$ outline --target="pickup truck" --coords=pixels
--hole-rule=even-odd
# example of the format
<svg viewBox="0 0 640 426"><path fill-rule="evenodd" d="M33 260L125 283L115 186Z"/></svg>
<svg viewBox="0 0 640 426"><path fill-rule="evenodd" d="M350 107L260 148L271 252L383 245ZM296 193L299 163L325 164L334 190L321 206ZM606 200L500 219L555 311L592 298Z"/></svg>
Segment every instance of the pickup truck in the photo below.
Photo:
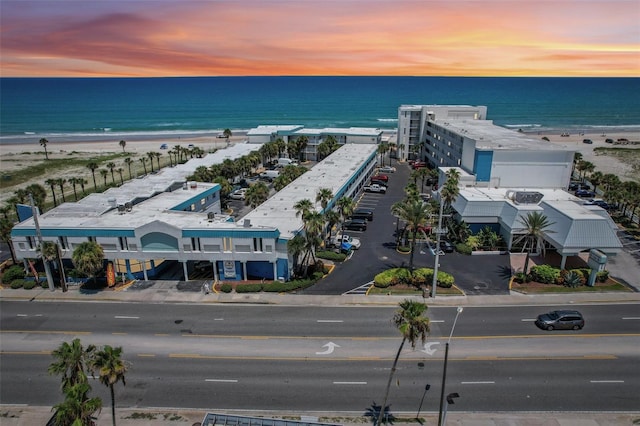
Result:
<svg viewBox="0 0 640 426"><path fill-rule="evenodd" d="M363 188L365 192L384 193L382 194L386 193L386 187L378 184L373 184L366 186Z"/></svg>
<svg viewBox="0 0 640 426"><path fill-rule="evenodd" d="M354 249L358 249L361 247L361 243L359 239L346 234L341 234L339 233L331 238L331 246L341 248L342 245L348 246L347 250L350 248Z"/></svg>

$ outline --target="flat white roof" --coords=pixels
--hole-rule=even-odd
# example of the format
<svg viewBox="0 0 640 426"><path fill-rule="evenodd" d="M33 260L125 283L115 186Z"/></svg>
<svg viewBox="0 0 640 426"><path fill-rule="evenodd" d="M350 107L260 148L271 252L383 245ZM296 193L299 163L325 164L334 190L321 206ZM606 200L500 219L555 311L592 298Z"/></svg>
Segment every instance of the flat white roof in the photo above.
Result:
<svg viewBox="0 0 640 426"><path fill-rule="evenodd" d="M522 133L494 125L492 120L465 120L437 119L432 122L457 134L476 141L476 149L499 150L517 150L538 151L542 150L553 151L576 151L565 145L544 140Z"/></svg>
<svg viewBox="0 0 640 426"><path fill-rule="evenodd" d="M281 238L292 239L302 228L302 219L296 216L296 212L293 206L302 199L308 199L314 204L317 211L321 211L322 207L315 201L317 193L320 188L329 188L336 197L344 186L349 184L349 179L377 150L377 144L346 144L340 148L300 177L277 193L244 217L245 220L249 220L252 227L257 226L268 226L277 228L280 232Z"/></svg>

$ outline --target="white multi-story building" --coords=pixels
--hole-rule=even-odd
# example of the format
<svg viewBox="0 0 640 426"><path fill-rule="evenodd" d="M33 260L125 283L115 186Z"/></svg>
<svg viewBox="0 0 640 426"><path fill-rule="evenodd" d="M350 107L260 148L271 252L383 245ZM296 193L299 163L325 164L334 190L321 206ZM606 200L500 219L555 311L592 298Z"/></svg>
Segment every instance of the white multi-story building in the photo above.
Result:
<svg viewBox="0 0 640 426"><path fill-rule="evenodd" d="M464 220L474 233L487 226L502 235L510 248L516 238L526 232L522 221L530 213L536 211L545 215L551 224L545 235L546 244L561 255L563 268L567 257L598 248L609 256L618 253L622 246L616 235L616 226L606 211L599 207L588 205L582 200L565 191L570 181L575 150L567 147L503 128L486 119L487 107L478 106L402 105L398 111L398 144L400 157L421 160L440 171L439 184L444 184L446 170L456 168L460 175L460 194L452 205L456 212L458 220Z"/></svg>

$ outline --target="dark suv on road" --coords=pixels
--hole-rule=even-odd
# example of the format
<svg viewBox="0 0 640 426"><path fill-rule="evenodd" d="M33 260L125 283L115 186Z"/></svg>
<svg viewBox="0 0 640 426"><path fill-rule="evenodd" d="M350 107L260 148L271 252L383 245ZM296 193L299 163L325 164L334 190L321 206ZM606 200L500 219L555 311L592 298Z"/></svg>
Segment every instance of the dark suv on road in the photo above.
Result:
<svg viewBox="0 0 640 426"><path fill-rule="evenodd" d="M585 324L584 318L580 312L573 310L556 310L545 314L539 315L536 320L535 323L539 328L550 331L556 329L565 329L578 330L583 328Z"/></svg>

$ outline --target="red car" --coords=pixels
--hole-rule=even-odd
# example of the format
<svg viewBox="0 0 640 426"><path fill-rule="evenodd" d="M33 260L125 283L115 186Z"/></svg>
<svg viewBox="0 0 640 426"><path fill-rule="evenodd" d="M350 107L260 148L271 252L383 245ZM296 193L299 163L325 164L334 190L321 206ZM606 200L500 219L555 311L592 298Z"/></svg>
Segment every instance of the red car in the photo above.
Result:
<svg viewBox="0 0 640 426"><path fill-rule="evenodd" d="M372 177L371 180L376 180L386 182L388 182L389 178L387 175L381 174L377 174Z"/></svg>
<svg viewBox="0 0 640 426"><path fill-rule="evenodd" d="M412 166L414 168L412 169L417 169L426 167L426 162L420 161L415 161Z"/></svg>

